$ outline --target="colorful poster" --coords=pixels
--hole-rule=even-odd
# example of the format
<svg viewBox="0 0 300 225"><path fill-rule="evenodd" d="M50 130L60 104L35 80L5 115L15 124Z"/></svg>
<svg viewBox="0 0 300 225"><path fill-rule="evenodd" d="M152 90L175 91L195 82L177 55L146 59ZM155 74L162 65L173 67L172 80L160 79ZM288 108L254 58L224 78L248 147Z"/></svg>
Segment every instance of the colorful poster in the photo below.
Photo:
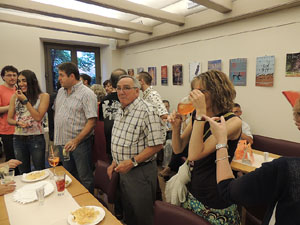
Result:
<svg viewBox="0 0 300 225"><path fill-rule="evenodd" d="M139 67L138 69L137 67L137 74L144 71L144 68L143 67Z"/></svg>
<svg viewBox="0 0 300 225"><path fill-rule="evenodd" d="M190 81L192 81L194 77L200 74L201 74L201 63L199 62L191 62L189 65L189 77Z"/></svg>
<svg viewBox="0 0 300 225"><path fill-rule="evenodd" d="M161 66L161 85L166 86L168 85L168 69L166 65L165 66Z"/></svg>
<svg viewBox="0 0 300 225"><path fill-rule="evenodd" d="M264 56L262 57L257 57L256 62L256 81L255 85L258 86L271 87L273 86L274 78L274 70L275 56Z"/></svg>
<svg viewBox="0 0 300 225"><path fill-rule="evenodd" d="M208 61L208 70L215 70L222 71L222 69L221 65L222 61L220 60L211 60L213 61Z"/></svg>
<svg viewBox="0 0 300 225"><path fill-rule="evenodd" d="M156 67L148 67L148 72L151 76L152 77L152 81L151 85L153 86L157 85L157 80Z"/></svg>
<svg viewBox="0 0 300 225"><path fill-rule="evenodd" d="M290 53L292 54L287 54L286 61L286 76L289 77L300 77L300 53Z"/></svg>
<svg viewBox="0 0 300 225"><path fill-rule="evenodd" d="M177 65L173 65L172 68L173 85L183 85L183 77L182 68L182 64L175 64Z"/></svg>
<svg viewBox="0 0 300 225"><path fill-rule="evenodd" d="M247 59L245 58L238 58L236 59L230 59L230 67L229 72L230 70L229 77L230 79L235 86L246 86L246 81L247 63Z"/></svg>
<svg viewBox="0 0 300 225"><path fill-rule="evenodd" d="M134 69L128 69L128 75L134 76Z"/></svg>

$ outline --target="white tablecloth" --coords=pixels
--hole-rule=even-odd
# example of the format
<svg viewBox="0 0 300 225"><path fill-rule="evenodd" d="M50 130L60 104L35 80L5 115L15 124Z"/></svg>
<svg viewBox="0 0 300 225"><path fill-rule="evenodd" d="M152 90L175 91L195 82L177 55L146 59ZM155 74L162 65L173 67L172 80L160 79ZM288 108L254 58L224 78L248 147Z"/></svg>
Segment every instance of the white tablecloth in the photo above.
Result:
<svg viewBox="0 0 300 225"><path fill-rule="evenodd" d="M67 218L70 212L80 207L72 197L66 188L64 196L58 196L56 189L55 182L49 178L44 179L51 182L55 187L55 191L45 198L44 205L40 206L37 201L25 204L21 204L14 201L12 197L14 192L4 196L6 207L8 212L9 220L11 225L67 225ZM16 183L16 190L23 186L30 183L25 183L21 181L21 176L16 176L14 179Z"/></svg>
<svg viewBox="0 0 300 225"><path fill-rule="evenodd" d="M262 163L269 162L270 162L275 159L269 156L267 161L264 160L264 156L262 155L258 155L260 154L253 153L254 159L254 163L252 164L246 163L241 160L237 160L233 159L233 161L246 165L251 166L257 168L261 167L262 165ZM249 156L248 157L249 159Z"/></svg>

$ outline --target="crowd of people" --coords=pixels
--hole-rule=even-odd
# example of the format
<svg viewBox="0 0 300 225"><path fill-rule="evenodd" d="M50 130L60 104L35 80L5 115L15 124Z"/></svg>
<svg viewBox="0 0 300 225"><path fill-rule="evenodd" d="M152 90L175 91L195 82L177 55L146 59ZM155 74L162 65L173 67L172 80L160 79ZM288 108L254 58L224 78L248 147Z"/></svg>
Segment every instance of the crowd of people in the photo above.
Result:
<svg viewBox="0 0 300 225"><path fill-rule="evenodd" d="M52 140L59 149L63 166L85 186L90 192L94 194L94 182L92 158L93 133L97 120L103 121L106 144L106 152L110 165L106 171L110 179L113 171L119 173L120 179L117 190L118 194L115 203L115 214L120 220L124 214L126 225L153 225L153 203L157 199L159 183L156 156L161 151L165 151L165 160L163 165L166 171L177 170L182 163L182 156L186 157L192 169L190 182L186 185L188 192L182 206L207 220L210 224L242 224L237 205L258 205L266 202L270 206L264 222L268 224L275 207L278 224L299 224L300 222L296 212L300 212L299 186L300 182L299 175L300 160L296 158L281 158L270 163L266 163L260 168L253 172L235 179L229 164L241 138L252 144L253 140L249 125L241 119L242 111L240 105L234 102L237 93L227 75L220 71L210 70L195 77L191 82L191 90L189 100L195 109L188 120L176 111L170 112L169 108L170 104L168 100L163 101L159 93L151 87L152 77L148 72L140 72L136 77L128 75L124 69L117 69L112 72L110 78L101 85L97 84L91 86L91 78L85 74L80 74L76 64L66 62L58 66L58 79L60 88L54 93L49 94L41 91L36 74L32 71L23 69L20 73L14 66L5 66L0 73L5 84L0 85L0 132L7 163L12 168L17 168L19 174L27 173L32 170L41 170L45 168L45 141L43 127L43 117L48 113L52 134ZM300 131L300 98L292 110L296 125ZM0 195L12 192L16 188L13 183L0 185ZM63 151L69 152L70 160L64 160Z"/></svg>

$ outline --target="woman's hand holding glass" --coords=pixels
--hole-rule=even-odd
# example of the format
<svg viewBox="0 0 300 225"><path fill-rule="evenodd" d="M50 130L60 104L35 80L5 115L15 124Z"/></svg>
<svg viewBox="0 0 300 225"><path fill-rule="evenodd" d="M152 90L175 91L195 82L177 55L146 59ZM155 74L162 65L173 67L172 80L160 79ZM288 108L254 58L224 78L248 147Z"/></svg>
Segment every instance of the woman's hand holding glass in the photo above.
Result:
<svg viewBox="0 0 300 225"><path fill-rule="evenodd" d="M171 125L173 130L174 129L179 128L179 129L181 128L181 124L182 120L181 114L180 114L174 110L168 117L168 121Z"/></svg>

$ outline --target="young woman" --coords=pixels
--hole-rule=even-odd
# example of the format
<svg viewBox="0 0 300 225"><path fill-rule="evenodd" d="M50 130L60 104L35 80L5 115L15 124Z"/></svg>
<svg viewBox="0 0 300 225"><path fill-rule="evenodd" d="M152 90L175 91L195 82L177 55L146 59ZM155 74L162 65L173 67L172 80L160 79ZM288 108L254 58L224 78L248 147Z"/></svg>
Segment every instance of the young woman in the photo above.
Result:
<svg viewBox="0 0 300 225"><path fill-rule="evenodd" d="M207 220L212 224L229 224L233 225L240 224L240 221L236 205L232 205L224 201L221 197L218 192L216 180L216 167L215 163L216 157L215 152L219 147L215 138L211 133L209 123L202 118L205 115L210 117L217 116L224 116L226 120L226 124L228 131L228 140L227 144L229 149L230 160L232 159L241 133L241 127L242 123L240 119L231 113L236 93L232 84L226 75L219 71L210 70L195 77L191 83L192 90L189 97L195 109L190 123L180 136L181 117L178 113L174 113L170 116L170 120L173 130L172 138L173 150L175 154L181 153L188 144L188 161L195 161L191 175L191 181L187 186L189 192L185 201L183 207L193 211Z"/></svg>
<svg viewBox="0 0 300 225"><path fill-rule="evenodd" d="M16 126L13 140L15 157L23 163L19 166L20 174L31 172L31 157L35 170L40 170L45 168L45 142L42 121L44 116L47 111L49 103L49 95L46 93L42 93L37 80L35 73L29 70L24 70L19 73L18 80L18 89L11 99L8 114L8 123Z"/></svg>

